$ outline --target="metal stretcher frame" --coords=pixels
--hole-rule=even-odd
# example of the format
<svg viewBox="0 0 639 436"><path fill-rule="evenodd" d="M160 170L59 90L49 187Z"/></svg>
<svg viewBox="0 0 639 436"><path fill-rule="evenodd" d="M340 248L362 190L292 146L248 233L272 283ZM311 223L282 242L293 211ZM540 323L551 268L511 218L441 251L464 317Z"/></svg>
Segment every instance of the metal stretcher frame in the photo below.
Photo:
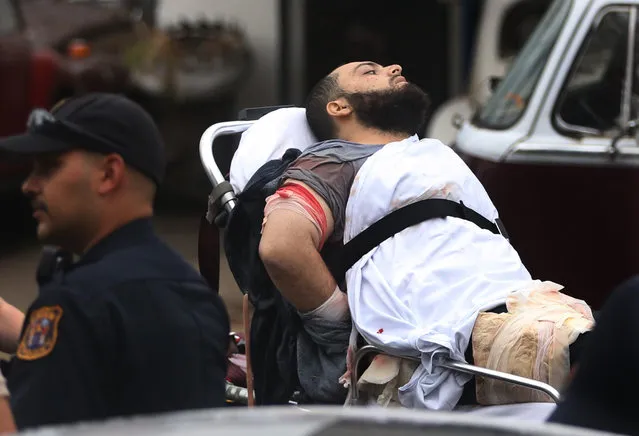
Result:
<svg viewBox="0 0 639 436"><path fill-rule="evenodd" d="M257 120L248 120L244 121L231 121L215 123L205 130L200 139L199 150L202 165L213 187L213 192L224 183L227 182L214 159L213 146L215 139L227 135L241 134L254 124ZM556 402L560 401L560 394L557 389L548 384L516 375L480 367L448 359L443 361L439 364L451 370L477 376L487 377L543 392ZM386 354L391 355L371 345L366 345L358 350L355 355L355 359L351 375L351 396L349 400L352 404L360 397L357 388L359 365L363 358L372 354ZM220 213L230 213L236 205L236 198L233 192L228 190L223 190L213 196ZM227 386L227 395L232 395L236 401L243 402L246 397L246 388L233 389ZM263 114L271 110L275 110L283 106L268 108L256 108ZM418 361L418 358L401 356L396 357L413 359Z"/></svg>
<svg viewBox="0 0 639 436"><path fill-rule="evenodd" d="M440 361L439 365L451 370L468 374L475 376L481 376L498 380L518 385L543 392L549 396L554 402L558 402L560 398L560 393L553 387L545 383L523 377L460 362L449 359ZM353 368L351 372L351 385L356 387L359 376L358 371L360 362L367 356L373 354L383 354L415 361L420 362L420 358L395 355L384 351L372 345L367 345L362 347L356 352L354 362ZM351 398L352 401L357 400L359 396L357 389L352 389Z"/></svg>

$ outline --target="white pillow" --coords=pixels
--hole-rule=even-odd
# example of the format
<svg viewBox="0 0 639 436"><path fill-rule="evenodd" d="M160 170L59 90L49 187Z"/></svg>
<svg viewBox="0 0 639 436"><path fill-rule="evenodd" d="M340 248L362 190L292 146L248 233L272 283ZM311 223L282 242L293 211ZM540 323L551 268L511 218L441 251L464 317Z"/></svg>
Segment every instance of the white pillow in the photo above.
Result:
<svg viewBox="0 0 639 436"><path fill-rule="evenodd" d="M291 107L278 109L263 116L242 134L240 142L231 162L229 174L230 183L236 193L241 192L256 171L269 160L281 158L287 149L296 148L303 151L317 142L307 123L304 108Z"/></svg>

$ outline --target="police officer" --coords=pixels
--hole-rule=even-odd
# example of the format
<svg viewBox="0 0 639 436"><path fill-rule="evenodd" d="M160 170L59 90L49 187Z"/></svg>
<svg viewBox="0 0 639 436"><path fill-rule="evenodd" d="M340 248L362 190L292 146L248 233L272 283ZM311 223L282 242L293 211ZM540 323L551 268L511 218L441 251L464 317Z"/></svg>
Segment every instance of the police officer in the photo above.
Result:
<svg viewBox="0 0 639 436"><path fill-rule="evenodd" d="M31 199L39 241L60 247L79 259L47 276L40 283L39 295L27 311L14 361L7 376L13 414L19 429L50 424L104 419L109 417L221 406L224 402L226 361L229 333L229 318L223 303L194 268L155 235L151 220L156 189L164 176L165 162L161 137L152 119L142 108L122 96L107 94L91 94L65 101L50 112L41 111L33 114L26 134L1 140L0 150L32 158L35 166L21 189Z"/></svg>

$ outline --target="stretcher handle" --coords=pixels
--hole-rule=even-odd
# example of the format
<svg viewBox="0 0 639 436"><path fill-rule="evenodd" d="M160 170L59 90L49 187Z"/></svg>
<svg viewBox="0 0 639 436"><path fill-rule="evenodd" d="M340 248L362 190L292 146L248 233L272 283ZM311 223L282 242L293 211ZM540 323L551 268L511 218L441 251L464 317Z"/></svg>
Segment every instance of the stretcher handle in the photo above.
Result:
<svg viewBox="0 0 639 436"><path fill-rule="evenodd" d="M477 376L481 376L506 382L542 392L549 396L556 404L560 399L560 394L558 390L546 383L520 376L481 367L447 359L440 364L444 367L456 371Z"/></svg>
<svg viewBox="0 0 639 436"><path fill-rule="evenodd" d="M560 393L555 388L548 384L535 380L499 371L489 369L456 361L449 359L440 362L441 366L455 371L473 375L496 379L543 392L551 398L555 402L560 401ZM367 356L373 354L384 354L394 356L393 354L385 352L372 345L366 345L359 349L355 354L353 366L351 370L351 399L353 403L360 398L357 388L357 383L359 378L358 371L359 365L362 359ZM404 358L419 362L421 361L418 357L398 356L394 357Z"/></svg>
<svg viewBox="0 0 639 436"><path fill-rule="evenodd" d="M240 134L247 130L251 125L255 123L255 119L248 121L229 121L216 123L207 128L200 138L199 149L201 162L208 178L211 182L214 190L219 185L225 181L225 177L222 174L215 160L213 152L213 145L216 138L227 135ZM225 210L230 213L235 206L236 202L233 193L227 192L220 199L220 203L224 205Z"/></svg>

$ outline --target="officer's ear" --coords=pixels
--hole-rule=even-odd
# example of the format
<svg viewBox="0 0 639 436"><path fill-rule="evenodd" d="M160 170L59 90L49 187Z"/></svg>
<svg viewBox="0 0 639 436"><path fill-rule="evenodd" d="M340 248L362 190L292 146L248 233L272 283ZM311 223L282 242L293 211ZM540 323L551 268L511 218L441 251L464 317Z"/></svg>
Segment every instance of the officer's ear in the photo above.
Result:
<svg viewBox="0 0 639 436"><path fill-rule="evenodd" d="M122 157L119 154L114 153L106 155L102 155L97 163L95 183L97 192L101 195L107 194L119 188L122 184L125 177L126 169L126 165Z"/></svg>

